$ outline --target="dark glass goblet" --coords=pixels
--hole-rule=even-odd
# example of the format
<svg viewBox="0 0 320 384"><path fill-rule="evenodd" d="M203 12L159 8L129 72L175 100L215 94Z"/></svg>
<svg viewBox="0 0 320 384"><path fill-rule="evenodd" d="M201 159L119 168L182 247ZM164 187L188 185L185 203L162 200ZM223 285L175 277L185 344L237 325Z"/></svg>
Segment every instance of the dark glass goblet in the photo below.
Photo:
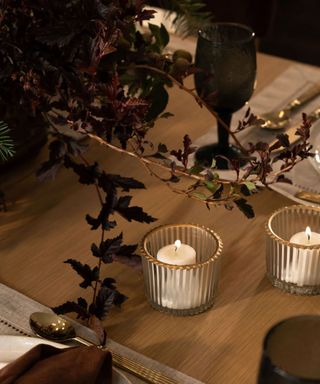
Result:
<svg viewBox="0 0 320 384"><path fill-rule="evenodd" d="M195 74L195 84L198 95L205 100L208 105L215 111L223 122L230 128L232 113L241 108L250 98L253 92L254 88L256 73L256 54L254 38L254 34L252 30L244 25L233 23L214 23L209 28L199 31L198 36L195 60L195 65L198 70ZM240 151L229 143L229 133L220 121L218 121L218 143L205 146L198 149L195 155L197 162L206 166L210 166L214 158L216 159L217 167L221 169L227 169L227 161L219 156L235 159L241 157Z"/></svg>
<svg viewBox="0 0 320 384"><path fill-rule="evenodd" d="M263 351L258 378L258 384L286 384L290 383L301 384L320 384L320 316L305 315L289 318L273 326L267 334L264 341Z"/></svg>

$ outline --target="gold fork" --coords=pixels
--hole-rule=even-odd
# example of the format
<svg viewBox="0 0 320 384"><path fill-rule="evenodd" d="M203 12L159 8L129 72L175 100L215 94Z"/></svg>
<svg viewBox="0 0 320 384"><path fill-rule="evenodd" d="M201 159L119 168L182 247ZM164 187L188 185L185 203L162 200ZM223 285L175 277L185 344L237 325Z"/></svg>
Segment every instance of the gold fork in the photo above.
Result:
<svg viewBox="0 0 320 384"><path fill-rule="evenodd" d="M298 109L317 96L320 92L320 84L313 84L304 92L290 102L283 108L280 110L271 111L260 116L265 122L261 127L261 128L274 130L281 129L285 128L288 124L290 120L291 115Z"/></svg>

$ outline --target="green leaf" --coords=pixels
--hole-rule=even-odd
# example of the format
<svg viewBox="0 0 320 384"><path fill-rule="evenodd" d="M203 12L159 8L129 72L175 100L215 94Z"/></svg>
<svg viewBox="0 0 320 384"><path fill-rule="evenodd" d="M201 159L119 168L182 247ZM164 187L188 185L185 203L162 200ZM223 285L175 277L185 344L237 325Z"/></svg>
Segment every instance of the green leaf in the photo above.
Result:
<svg viewBox="0 0 320 384"><path fill-rule="evenodd" d="M208 190L213 194L215 194L218 189L219 189L220 185L220 184L212 182L213 181L205 181L205 185Z"/></svg>
<svg viewBox="0 0 320 384"><path fill-rule="evenodd" d="M244 183L251 192L256 190L256 186L253 182L247 181Z"/></svg>
<svg viewBox="0 0 320 384"><path fill-rule="evenodd" d="M244 196L249 196L256 192L256 185L253 183L249 181L242 183L240 190L241 192Z"/></svg>
<svg viewBox="0 0 320 384"><path fill-rule="evenodd" d="M193 196L194 196L199 199L203 201L207 200L207 196L204 194L200 192L193 192Z"/></svg>
<svg viewBox="0 0 320 384"><path fill-rule="evenodd" d="M215 168L216 166L216 160L214 159L212 159L211 167L209 168Z"/></svg>
<svg viewBox="0 0 320 384"><path fill-rule="evenodd" d="M204 168L199 165L195 165L189 169L189 173L192 174L198 174L204 170Z"/></svg>
<svg viewBox="0 0 320 384"><path fill-rule="evenodd" d="M213 178L214 180L218 180L220 176L219 175L219 174L215 172L214 174L213 172Z"/></svg>

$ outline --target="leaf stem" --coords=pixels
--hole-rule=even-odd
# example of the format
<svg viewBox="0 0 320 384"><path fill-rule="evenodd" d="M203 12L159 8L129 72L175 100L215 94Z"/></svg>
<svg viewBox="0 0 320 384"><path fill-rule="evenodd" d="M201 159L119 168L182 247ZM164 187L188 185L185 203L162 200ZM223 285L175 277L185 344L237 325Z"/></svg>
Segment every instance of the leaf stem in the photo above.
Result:
<svg viewBox="0 0 320 384"><path fill-rule="evenodd" d="M95 304L98 287L99 282L100 284L100 272L102 263L102 259L100 256L98 264L98 278L95 282L95 284L93 290L93 296L92 301L93 305ZM95 181L94 185L97 193L100 204L103 205L103 201L100 189L96 181ZM84 164L87 166L91 165L89 163L81 153L79 156ZM102 226L101 235L100 245L104 240L105 230Z"/></svg>
<svg viewBox="0 0 320 384"><path fill-rule="evenodd" d="M95 180L94 185L96 189L97 193L101 206L103 205L103 201L99 186L98 185L96 181ZM85 165L89 166L90 165L88 161L86 160L82 154L79 154L79 156Z"/></svg>

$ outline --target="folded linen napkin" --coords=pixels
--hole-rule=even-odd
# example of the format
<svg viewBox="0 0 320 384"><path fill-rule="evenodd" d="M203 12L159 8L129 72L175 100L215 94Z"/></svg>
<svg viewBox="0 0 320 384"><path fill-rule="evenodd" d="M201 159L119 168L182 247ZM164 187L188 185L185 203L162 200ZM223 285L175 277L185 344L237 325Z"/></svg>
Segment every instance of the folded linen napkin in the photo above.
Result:
<svg viewBox="0 0 320 384"><path fill-rule="evenodd" d="M95 347L83 347L60 349L44 344L39 344L17 359L0 370L0 384L97 384L111 384L112 378L112 357L110 352L101 350Z"/></svg>

